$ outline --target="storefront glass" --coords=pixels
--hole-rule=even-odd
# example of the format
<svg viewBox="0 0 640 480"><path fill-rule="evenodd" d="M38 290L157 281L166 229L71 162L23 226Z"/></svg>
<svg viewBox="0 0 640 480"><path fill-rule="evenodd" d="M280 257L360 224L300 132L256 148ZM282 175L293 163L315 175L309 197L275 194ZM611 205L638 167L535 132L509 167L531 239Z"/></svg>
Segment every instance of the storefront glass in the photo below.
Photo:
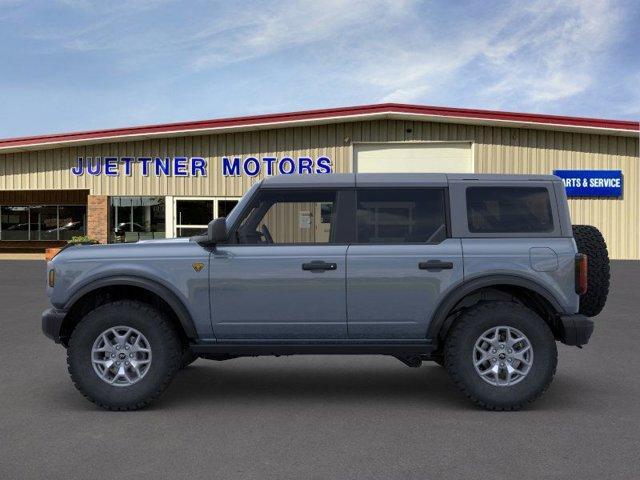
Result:
<svg viewBox="0 0 640 480"><path fill-rule="evenodd" d="M86 211L86 207L82 206L60 206L58 210L58 220L59 224L58 231L58 238L61 240L70 240L72 237L77 236L85 235L86 229L85 225Z"/></svg>
<svg viewBox="0 0 640 480"><path fill-rule="evenodd" d="M200 234L206 231L208 223L214 218L222 217L226 217L238 203L238 199L221 199L209 198L205 199L197 198L180 198L175 200L176 222L176 237L188 237Z"/></svg>
<svg viewBox="0 0 640 480"><path fill-rule="evenodd" d="M86 229L86 206L73 206L44 205L40 206L0 206L1 221L0 226L0 241L25 241L29 240L38 241L47 241L68 240L77 235L85 235Z"/></svg>
<svg viewBox="0 0 640 480"><path fill-rule="evenodd" d="M110 242L134 242L139 240L163 238L166 236L165 209L165 202L164 197L110 197L110 217L111 225Z"/></svg>

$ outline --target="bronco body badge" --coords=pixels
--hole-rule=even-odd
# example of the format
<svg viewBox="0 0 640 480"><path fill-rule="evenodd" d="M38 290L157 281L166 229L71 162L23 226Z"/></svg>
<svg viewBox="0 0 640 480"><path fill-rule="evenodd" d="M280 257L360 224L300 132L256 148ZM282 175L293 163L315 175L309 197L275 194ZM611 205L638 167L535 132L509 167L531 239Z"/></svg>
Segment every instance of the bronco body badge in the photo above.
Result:
<svg viewBox="0 0 640 480"><path fill-rule="evenodd" d="M205 266L204 264L200 262L195 262L197 263L193 263L192 267L196 272L200 272L204 267Z"/></svg>

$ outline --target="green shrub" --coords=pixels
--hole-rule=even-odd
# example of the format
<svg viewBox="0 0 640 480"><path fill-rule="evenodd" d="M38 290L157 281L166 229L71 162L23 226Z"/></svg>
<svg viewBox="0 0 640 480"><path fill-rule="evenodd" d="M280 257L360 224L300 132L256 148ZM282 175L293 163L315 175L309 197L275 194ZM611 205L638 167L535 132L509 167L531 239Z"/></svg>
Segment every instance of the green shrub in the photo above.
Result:
<svg viewBox="0 0 640 480"><path fill-rule="evenodd" d="M67 242L70 244L95 244L99 243L98 241L89 237L85 235L80 235L78 236L74 236Z"/></svg>

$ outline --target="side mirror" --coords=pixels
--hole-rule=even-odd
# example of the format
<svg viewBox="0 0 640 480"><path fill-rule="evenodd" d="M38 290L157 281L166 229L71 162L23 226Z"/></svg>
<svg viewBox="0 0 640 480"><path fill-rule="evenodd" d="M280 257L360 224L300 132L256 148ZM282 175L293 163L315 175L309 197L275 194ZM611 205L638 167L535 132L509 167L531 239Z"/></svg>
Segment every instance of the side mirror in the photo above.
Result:
<svg viewBox="0 0 640 480"><path fill-rule="evenodd" d="M228 234L225 217L220 217L211 221L208 225L207 236L209 242L214 244L226 242Z"/></svg>

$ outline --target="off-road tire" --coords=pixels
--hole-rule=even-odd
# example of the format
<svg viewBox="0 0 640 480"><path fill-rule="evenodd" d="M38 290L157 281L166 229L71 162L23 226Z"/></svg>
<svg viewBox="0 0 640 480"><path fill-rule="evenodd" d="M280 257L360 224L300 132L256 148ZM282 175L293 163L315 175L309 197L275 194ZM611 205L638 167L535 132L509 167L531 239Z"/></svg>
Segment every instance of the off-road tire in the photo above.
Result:
<svg viewBox="0 0 640 480"><path fill-rule="evenodd" d="M587 225L572 225L574 239L579 252L587 255L588 261L587 292L580 296L580 307L579 312L584 315L591 317L598 315L605 306L609 290L610 278L610 265L608 252L606 243L600 231L595 227Z"/></svg>
<svg viewBox="0 0 640 480"><path fill-rule="evenodd" d="M145 407L160 396L170 383L180 365L182 350L178 335L163 313L145 303L128 300L122 300L102 305L90 312L83 318L72 332L67 351L67 365L73 383L86 398L104 409L122 411L139 409ZM126 326L134 328L140 332L148 339L152 353L152 362L146 375L138 382L125 387L112 386L100 379L94 370L91 359L91 352L94 341L103 331L116 326Z"/></svg>
<svg viewBox="0 0 640 480"><path fill-rule="evenodd" d="M186 346L183 350L181 357L180 365L179 369L185 369L199 358L193 351L187 347Z"/></svg>
<svg viewBox="0 0 640 480"><path fill-rule="evenodd" d="M549 327L535 312L516 302L496 302L483 303L471 308L461 315L450 331L445 341L445 367L456 386L475 404L486 409L500 411L521 409L540 397L548 388L556 371L557 361L557 350L554 336ZM508 386L494 386L484 381L476 371L473 362L473 351L477 340L486 330L498 326L509 326L520 330L530 340L534 355L532 366L528 374L518 383Z"/></svg>

